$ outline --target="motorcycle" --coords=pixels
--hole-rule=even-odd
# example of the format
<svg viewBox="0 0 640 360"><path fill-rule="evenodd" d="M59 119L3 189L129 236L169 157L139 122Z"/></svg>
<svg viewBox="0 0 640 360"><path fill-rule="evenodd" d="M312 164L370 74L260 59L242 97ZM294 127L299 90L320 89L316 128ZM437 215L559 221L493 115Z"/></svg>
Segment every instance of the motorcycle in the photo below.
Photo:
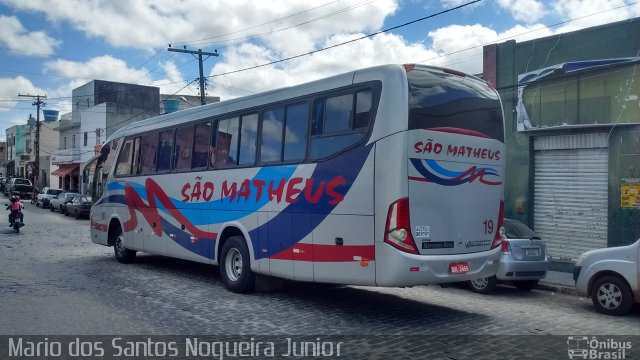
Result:
<svg viewBox="0 0 640 360"><path fill-rule="evenodd" d="M21 209L14 214L12 213L9 214L9 226L14 229L14 232L18 233L20 232L20 228L24 226L24 224L21 220Z"/></svg>

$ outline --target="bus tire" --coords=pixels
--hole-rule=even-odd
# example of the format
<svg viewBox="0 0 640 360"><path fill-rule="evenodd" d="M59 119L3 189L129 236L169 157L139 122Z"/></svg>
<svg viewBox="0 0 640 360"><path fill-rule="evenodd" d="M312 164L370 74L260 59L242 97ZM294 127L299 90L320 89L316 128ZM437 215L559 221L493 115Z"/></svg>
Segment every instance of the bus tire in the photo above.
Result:
<svg viewBox="0 0 640 360"><path fill-rule="evenodd" d="M495 276L490 276L492 277L481 278L473 280L468 281L468 285L471 291L481 294L488 294L492 292L495 288L497 283L497 280Z"/></svg>
<svg viewBox="0 0 640 360"><path fill-rule="evenodd" d="M221 250L220 263L220 272L223 284L229 291L237 293L243 293L255 291L255 275L250 267L250 255L244 237L240 236L233 236L226 240Z"/></svg>
<svg viewBox="0 0 640 360"><path fill-rule="evenodd" d="M136 251L128 249L123 245L123 233L120 225L118 223L112 233L112 239L110 239L110 243L112 243L114 248L114 254L118 262L127 264L133 262L136 256Z"/></svg>

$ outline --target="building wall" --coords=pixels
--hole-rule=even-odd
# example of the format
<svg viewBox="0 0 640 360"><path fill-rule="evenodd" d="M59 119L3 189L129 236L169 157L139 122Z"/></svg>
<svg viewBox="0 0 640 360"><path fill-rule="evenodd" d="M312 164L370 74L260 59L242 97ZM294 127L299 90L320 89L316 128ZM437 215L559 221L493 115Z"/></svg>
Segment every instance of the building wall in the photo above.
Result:
<svg viewBox="0 0 640 360"><path fill-rule="evenodd" d="M507 167L505 179L505 216L519 219L529 224L533 224L533 187L532 183L533 155L532 144L535 136L574 133L570 128L545 130L537 133L529 132L518 132L516 128L516 112L518 75L556 64L572 61L580 61L638 56L638 44L640 44L640 19L634 19L519 43L512 41L485 47L485 57L495 53L495 65L490 61L485 62L484 74L495 75L494 83L501 96L504 108L507 153L506 158ZM628 125L621 126L619 120L613 117L614 111L610 111L608 117L598 122L599 129L591 129L582 125L582 131L604 131L609 133L610 158L608 246L630 243L640 236L638 210L620 210L620 179L625 177L640 178L637 169L637 155L621 155L620 143L624 138L628 138L630 129ZM570 100L558 98L557 110L571 105ZM572 121L584 125L584 121L577 119L567 121L568 126ZM633 124L633 119L624 120ZM589 113L583 113L585 120ZM579 92L575 98L581 98Z"/></svg>

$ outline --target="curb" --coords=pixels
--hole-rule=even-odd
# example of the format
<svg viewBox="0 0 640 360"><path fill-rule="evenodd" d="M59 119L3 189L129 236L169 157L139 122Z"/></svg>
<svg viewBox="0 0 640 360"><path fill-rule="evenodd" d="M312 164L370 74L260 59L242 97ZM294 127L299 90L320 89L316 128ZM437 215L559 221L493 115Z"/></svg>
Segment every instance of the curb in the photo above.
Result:
<svg viewBox="0 0 640 360"><path fill-rule="evenodd" d="M561 284L549 283L539 283L536 289L540 289L554 292L568 295L579 296L583 296L574 288L576 287Z"/></svg>

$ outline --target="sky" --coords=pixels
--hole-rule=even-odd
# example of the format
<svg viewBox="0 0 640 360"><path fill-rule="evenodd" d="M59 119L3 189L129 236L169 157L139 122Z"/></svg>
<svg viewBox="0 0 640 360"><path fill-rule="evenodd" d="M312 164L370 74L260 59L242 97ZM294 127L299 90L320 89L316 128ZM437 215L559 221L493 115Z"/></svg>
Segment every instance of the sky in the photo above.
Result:
<svg viewBox="0 0 640 360"><path fill-rule="evenodd" d="M0 0L0 141L4 141L6 128L27 122L29 115L37 116L33 100L17 94L46 95L45 109L58 110L63 114L71 111L71 91L94 79L157 86L162 94L199 95L199 63L193 55L167 51L168 46L219 53L217 57L207 57L203 64L208 96L218 96L225 100L310 81L360 68L389 63L418 63L451 68L474 74L482 72L482 46L511 40L524 41L640 16L640 3L633 0L561 0L553 1L519 0L257 0Z"/></svg>

